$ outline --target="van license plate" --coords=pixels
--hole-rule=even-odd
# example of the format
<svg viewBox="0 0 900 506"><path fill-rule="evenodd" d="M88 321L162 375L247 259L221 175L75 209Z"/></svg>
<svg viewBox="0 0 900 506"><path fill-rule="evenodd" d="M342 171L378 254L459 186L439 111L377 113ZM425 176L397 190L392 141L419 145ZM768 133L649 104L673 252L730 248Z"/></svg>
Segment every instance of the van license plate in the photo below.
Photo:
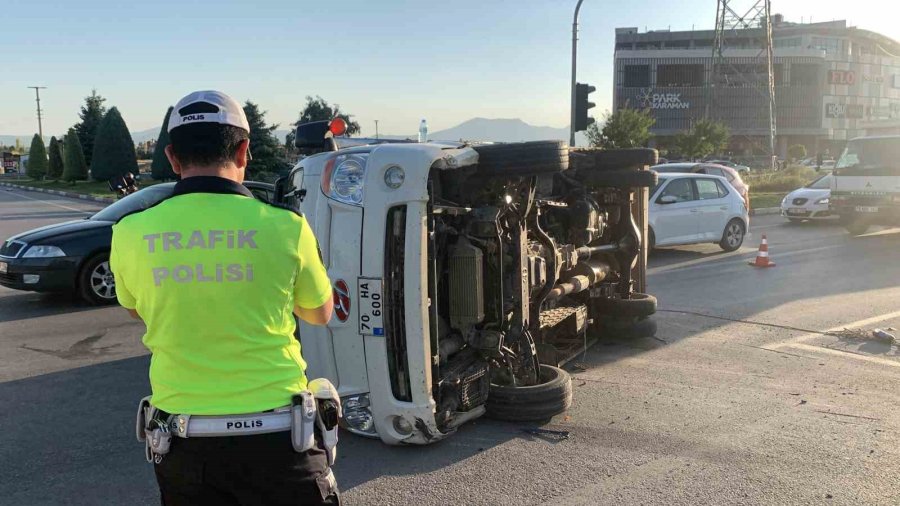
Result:
<svg viewBox="0 0 900 506"><path fill-rule="evenodd" d="M878 207L868 206L856 206L855 209L856 212L867 213L876 213L880 212Z"/></svg>
<svg viewBox="0 0 900 506"><path fill-rule="evenodd" d="M788 209L786 214L793 215L803 215L807 214L806 210L802 209Z"/></svg>
<svg viewBox="0 0 900 506"><path fill-rule="evenodd" d="M383 317L383 307L382 280L374 278L358 278L358 296L359 332L361 335L384 336Z"/></svg>
<svg viewBox="0 0 900 506"><path fill-rule="evenodd" d="M8 264L4 262L0 262L0 273L7 273L8 271Z"/></svg>

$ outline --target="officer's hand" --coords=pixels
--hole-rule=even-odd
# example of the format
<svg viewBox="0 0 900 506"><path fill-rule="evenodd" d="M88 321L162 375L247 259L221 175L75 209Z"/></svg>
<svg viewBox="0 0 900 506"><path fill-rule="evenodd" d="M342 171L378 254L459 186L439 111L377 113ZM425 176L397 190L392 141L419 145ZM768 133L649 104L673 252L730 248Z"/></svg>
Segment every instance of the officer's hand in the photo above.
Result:
<svg viewBox="0 0 900 506"><path fill-rule="evenodd" d="M295 306L294 311L295 315L306 322L313 325L326 325L332 316L333 308L333 301L330 297L322 306L314 309L308 309Z"/></svg>

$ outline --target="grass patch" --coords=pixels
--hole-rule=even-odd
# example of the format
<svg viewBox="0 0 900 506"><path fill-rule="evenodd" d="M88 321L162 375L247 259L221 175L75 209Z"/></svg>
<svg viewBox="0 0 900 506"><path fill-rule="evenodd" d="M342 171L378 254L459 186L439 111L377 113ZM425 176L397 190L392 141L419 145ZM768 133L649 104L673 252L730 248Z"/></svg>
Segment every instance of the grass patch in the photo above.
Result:
<svg viewBox="0 0 900 506"><path fill-rule="evenodd" d="M788 192L763 192L755 193L751 192L750 197L751 207L754 209L780 207L781 201Z"/></svg>
<svg viewBox="0 0 900 506"><path fill-rule="evenodd" d="M25 186L69 192L73 193L98 197L115 197L114 193L110 191L107 182L87 181L78 181L73 184L63 181L33 180L28 178L14 179L7 178L3 180L12 184L20 184ZM150 179L145 177L140 180L140 187L143 188L164 182Z"/></svg>
<svg viewBox="0 0 900 506"><path fill-rule="evenodd" d="M783 192L782 195L806 185L821 175L811 168L799 166L791 166L780 171L756 173L741 176L743 180L750 185L751 190L751 194L759 193L761 194L768 193Z"/></svg>

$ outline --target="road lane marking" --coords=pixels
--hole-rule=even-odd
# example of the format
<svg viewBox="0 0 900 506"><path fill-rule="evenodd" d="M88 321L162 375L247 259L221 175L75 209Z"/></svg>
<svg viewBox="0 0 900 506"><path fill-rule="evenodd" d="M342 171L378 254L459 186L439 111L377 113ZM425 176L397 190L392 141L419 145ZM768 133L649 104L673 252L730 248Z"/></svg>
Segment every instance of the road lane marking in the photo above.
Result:
<svg viewBox="0 0 900 506"><path fill-rule="evenodd" d="M715 260L726 259L731 257L748 254L752 252L756 252L756 249L742 248L740 250L730 253L721 254L713 257L696 259L678 263L648 269L647 275L659 274L676 271L681 272L710 267L710 265L702 265ZM839 244L786 252L787 253L776 253L772 255L772 259L776 261L781 258L810 253L837 248L845 246L845 244ZM722 267L732 265L731 263L723 262ZM750 260L754 257L748 256L745 260Z"/></svg>
<svg viewBox="0 0 900 506"><path fill-rule="evenodd" d="M834 333L839 332L845 329L854 329L894 318L900 317L900 311L895 311L848 323L834 327L823 332L806 333L797 337L776 343L766 347L770 349L777 349L802 344L808 341L824 335L827 333Z"/></svg>
<svg viewBox="0 0 900 506"><path fill-rule="evenodd" d="M647 275L652 274L669 271L684 267L687 267L711 261L725 259L736 256L748 254L757 250L747 247L743 247L736 251L728 253L719 253L714 256L699 258L651 268L647 270Z"/></svg>
<svg viewBox="0 0 900 506"><path fill-rule="evenodd" d="M75 208L40 199L29 197L12 191L7 192L14 196L38 202L48 205L65 209L78 212L84 214L92 214L97 211L85 211L82 209Z"/></svg>
<svg viewBox="0 0 900 506"><path fill-rule="evenodd" d="M853 353L832 348L812 345L799 343L793 343L786 346L793 349L817 352L873 363L895 367L900 367L900 362L876 356Z"/></svg>

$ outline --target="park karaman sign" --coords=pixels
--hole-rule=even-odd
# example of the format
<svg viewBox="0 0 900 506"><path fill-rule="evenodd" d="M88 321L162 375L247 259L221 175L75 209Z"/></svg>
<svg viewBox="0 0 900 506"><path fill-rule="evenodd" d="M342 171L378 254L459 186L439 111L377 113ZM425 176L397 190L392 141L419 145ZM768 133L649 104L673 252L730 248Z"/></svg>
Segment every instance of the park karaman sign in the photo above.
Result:
<svg viewBox="0 0 900 506"><path fill-rule="evenodd" d="M690 109L690 102L682 100L681 93L654 93L652 89L648 88L641 91L639 98L642 108L656 110L679 109Z"/></svg>

